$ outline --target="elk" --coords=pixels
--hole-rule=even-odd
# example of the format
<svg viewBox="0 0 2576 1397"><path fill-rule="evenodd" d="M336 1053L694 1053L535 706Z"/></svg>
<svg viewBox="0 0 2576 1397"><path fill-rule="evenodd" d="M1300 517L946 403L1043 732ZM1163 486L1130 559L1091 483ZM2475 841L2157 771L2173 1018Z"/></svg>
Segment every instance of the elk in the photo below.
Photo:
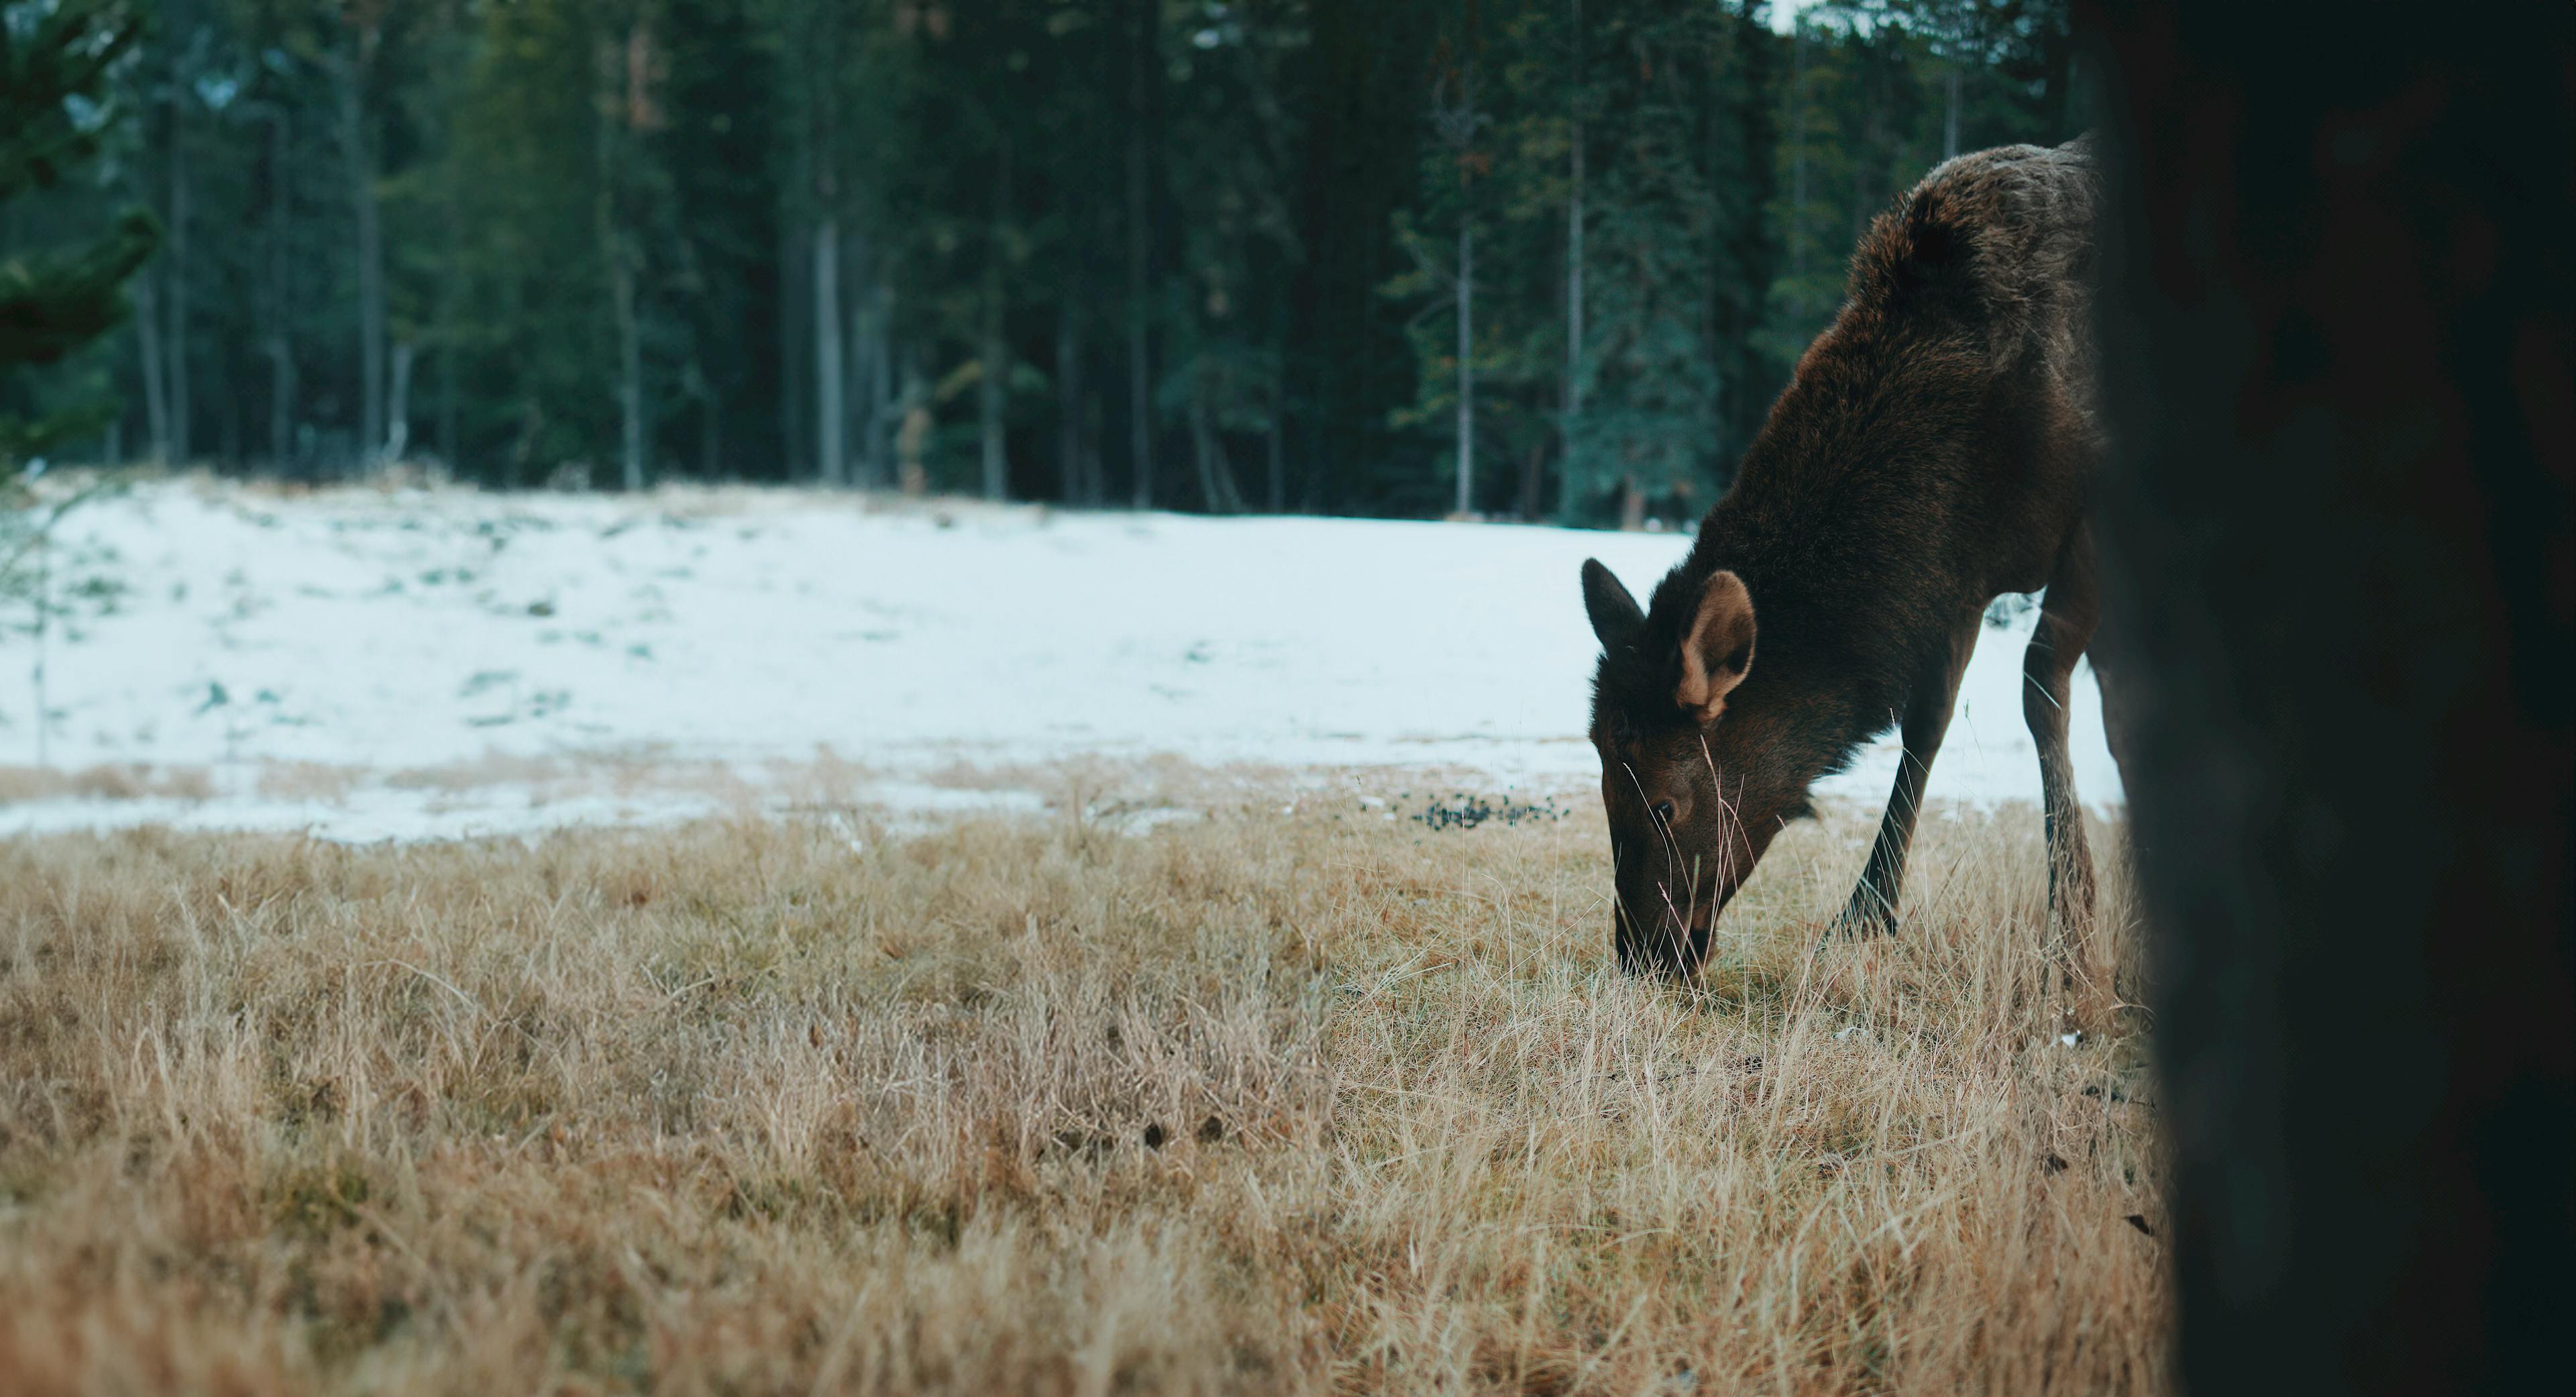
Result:
<svg viewBox="0 0 2576 1397"><path fill-rule="evenodd" d="M2068 748L2068 681L2100 622L2095 556L2082 502L2106 446L2098 420L2089 290L2097 177L2082 139L2060 148L2010 146L1947 161L1875 221L1854 254L1845 306L1801 358L1725 495L1705 515L1690 553L1657 584L1645 609L1597 559L1582 566L1583 602L1600 645L1591 724L1615 854L1615 953L1625 969L1691 977L1706 957L1714 921L1788 820L1810 814L1809 790L1890 725L1900 728L1904 754L1872 853L1835 927L1851 935L1890 934L1922 793L1989 603L2001 593L2046 591L2025 661L2024 713L2040 754L2052 916L2063 947L2089 936L2096 892ZM2117 715L2112 676L2101 675L2107 720ZM2105 721L2120 757L2119 724Z"/></svg>

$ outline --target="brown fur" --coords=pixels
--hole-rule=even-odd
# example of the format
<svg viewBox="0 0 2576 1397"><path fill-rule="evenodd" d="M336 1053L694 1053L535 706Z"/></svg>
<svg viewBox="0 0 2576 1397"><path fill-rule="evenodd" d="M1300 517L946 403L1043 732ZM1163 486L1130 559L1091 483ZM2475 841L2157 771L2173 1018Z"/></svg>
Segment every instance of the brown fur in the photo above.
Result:
<svg viewBox="0 0 2576 1397"><path fill-rule="evenodd" d="M2090 926L2093 880L2067 758L2066 681L2099 620L2082 496L2104 448L2096 419L2088 292L2096 179L2081 141L2054 150L2019 145L1948 161L1874 223L1854 255L1846 307L1803 357L1725 497L1704 517L1693 552L1660 582L1644 612L1605 568L1586 563L1585 602L1602 643L1592 725L1618 861L1618 949L1624 965L1690 974L1699 965L1716 915L1787 820L1806 813L1809 787L1889 725L1901 726L1907 755L1874 850L1840 925L1857 932L1890 930L1917 806L1987 604L2002 592L2049 592L2027 659L2026 713L2041 751L2055 908L2070 931ZM1733 675L1713 672L1739 652L1749 662Z"/></svg>

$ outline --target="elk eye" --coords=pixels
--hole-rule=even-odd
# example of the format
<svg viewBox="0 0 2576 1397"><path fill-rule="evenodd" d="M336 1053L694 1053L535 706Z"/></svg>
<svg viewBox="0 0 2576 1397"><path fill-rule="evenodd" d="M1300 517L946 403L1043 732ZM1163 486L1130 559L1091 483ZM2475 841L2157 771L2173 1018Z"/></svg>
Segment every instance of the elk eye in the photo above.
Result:
<svg viewBox="0 0 2576 1397"><path fill-rule="evenodd" d="M1673 802L1668 800L1655 803L1651 810L1658 823L1668 825L1672 821L1675 808Z"/></svg>

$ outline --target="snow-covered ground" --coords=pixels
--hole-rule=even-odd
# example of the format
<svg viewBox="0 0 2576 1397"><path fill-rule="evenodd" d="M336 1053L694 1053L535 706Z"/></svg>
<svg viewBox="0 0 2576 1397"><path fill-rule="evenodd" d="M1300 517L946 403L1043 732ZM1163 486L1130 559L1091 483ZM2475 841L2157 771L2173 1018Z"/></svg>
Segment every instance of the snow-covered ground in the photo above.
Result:
<svg viewBox="0 0 2576 1397"><path fill-rule="evenodd" d="M110 800L38 781L33 642L22 616L0 615L0 769L18 768L18 798L0 805L0 832L158 820L190 825L304 827L345 839L499 831L720 809L822 763L841 798L897 806L1030 799L954 778L957 770L1171 754L1201 765L1445 767L1520 787L1574 788L1596 772L1583 732L1593 643L1579 602L1578 564L1597 555L1642 595L1688 540L1528 527L1303 519L1214 519L883 502L791 491L673 490L635 497L345 489L295 496L201 481L160 481L81 507L57 529L52 582L58 606L45 653L45 766L67 772L109 764L164 773ZM2036 799L2038 774L2019 699L2028 618L1984 634L1929 793L1934 800ZM2089 671L2074 698L2079 787L2096 803L2119 798ZM1826 793L1881 802L1895 767L1892 734Z"/></svg>

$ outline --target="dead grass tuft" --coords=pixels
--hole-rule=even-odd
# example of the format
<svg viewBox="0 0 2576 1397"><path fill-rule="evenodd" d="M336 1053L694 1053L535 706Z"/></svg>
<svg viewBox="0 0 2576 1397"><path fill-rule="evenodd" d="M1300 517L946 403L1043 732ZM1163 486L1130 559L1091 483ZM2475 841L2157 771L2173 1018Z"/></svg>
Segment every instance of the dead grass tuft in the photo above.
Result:
<svg viewBox="0 0 2576 1397"><path fill-rule="evenodd" d="M1126 838L1069 813L900 839L832 823L750 821L485 843L348 848L293 838L135 833L22 841L0 848L0 1391L1331 1392L2139 1391L2160 1387L2168 1300L2155 1249L2124 1217L2159 1214L2156 1134L2136 1036L2058 1047L2040 943L2045 872L2028 812L1931 822L1905 934L1887 943L1814 947L1861 856L1856 818L1792 831L1730 914L1702 990L1636 985L1607 969L1604 840L1594 818L1442 835L1316 796Z"/></svg>
<svg viewBox="0 0 2576 1397"><path fill-rule="evenodd" d="M68 771L49 767L0 765L0 805L55 799L128 801L155 798L202 801L215 794L211 780L203 768L140 764L101 764Z"/></svg>

